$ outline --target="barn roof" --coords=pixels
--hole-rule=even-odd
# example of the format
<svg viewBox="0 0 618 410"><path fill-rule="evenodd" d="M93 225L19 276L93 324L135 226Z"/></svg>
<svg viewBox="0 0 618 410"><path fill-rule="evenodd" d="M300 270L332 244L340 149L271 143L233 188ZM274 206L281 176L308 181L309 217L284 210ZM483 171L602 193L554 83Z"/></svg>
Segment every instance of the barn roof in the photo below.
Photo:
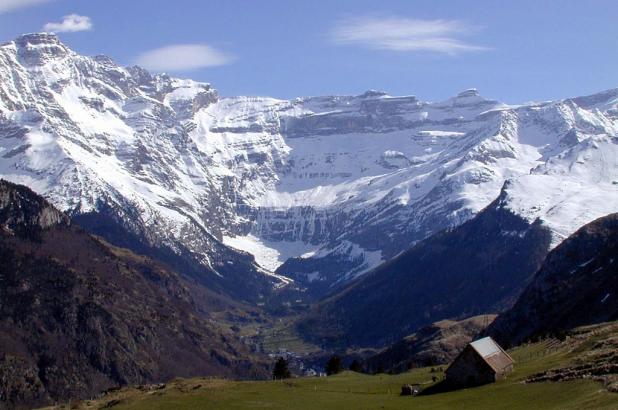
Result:
<svg viewBox="0 0 618 410"><path fill-rule="evenodd" d="M470 345L485 361L494 371L499 372L514 362L512 358L490 337L486 337L470 343Z"/></svg>
<svg viewBox="0 0 618 410"><path fill-rule="evenodd" d="M470 345L483 357L489 356L501 352L502 350L497 344L491 337L487 337L471 342Z"/></svg>

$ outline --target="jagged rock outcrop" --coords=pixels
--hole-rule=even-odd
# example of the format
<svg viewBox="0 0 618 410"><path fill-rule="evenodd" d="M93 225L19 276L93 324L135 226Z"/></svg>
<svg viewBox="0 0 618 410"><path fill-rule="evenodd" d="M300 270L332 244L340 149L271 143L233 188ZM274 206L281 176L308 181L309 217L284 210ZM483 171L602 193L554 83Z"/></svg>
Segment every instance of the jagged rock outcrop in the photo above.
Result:
<svg viewBox="0 0 618 410"><path fill-rule="evenodd" d="M56 209L44 199L37 195L27 187L10 184L0 179L0 220L2 223L0 229L4 234L35 239L39 236L41 231L56 225L68 225L70 222L68 217L64 214Z"/></svg>

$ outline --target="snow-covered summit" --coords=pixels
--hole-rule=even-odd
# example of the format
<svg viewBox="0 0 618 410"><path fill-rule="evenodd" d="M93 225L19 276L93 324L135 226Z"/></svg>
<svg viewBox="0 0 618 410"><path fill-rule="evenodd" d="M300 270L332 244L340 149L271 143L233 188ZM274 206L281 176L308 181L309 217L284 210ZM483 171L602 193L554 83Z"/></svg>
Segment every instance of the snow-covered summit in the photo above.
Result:
<svg viewBox="0 0 618 410"><path fill-rule="evenodd" d="M105 56L87 57L76 54L51 34L29 34L0 46L0 177L28 185L51 200L56 206L75 215L105 213L153 246L162 246L191 257L223 276L231 261L228 245L253 253L260 265L272 270L290 258L294 258L281 269L301 282L329 284L355 277L437 231L463 223L497 198L507 180L505 197L511 210L530 219L539 218L553 230L557 242L581 225L605 213L618 211L617 185L618 89L561 101L510 106L483 97L473 88L445 101L430 103L413 96L393 96L373 90L357 96L325 96L284 100L262 97L221 98L211 85L161 74L154 75L139 67L121 67Z"/></svg>
<svg viewBox="0 0 618 410"><path fill-rule="evenodd" d="M17 54L21 62L27 66L32 66L43 65L51 59L59 59L64 57L71 53L71 52L60 40L55 34L49 33L30 33L18 37L13 42L2 44L0 47L13 47L17 50Z"/></svg>
<svg viewBox="0 0 618 410"><path fill-rule="evenodd" d="M479 97L480 95L479 91L475 88L469 88L457 94L456 98L464 98Z"/></svg>

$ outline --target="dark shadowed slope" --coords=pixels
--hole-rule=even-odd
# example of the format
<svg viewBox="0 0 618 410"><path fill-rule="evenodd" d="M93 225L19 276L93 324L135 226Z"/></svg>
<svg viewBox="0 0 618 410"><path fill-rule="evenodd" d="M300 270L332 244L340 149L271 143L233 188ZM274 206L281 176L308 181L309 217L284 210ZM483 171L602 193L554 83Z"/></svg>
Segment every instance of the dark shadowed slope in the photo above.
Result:
<svg viewBox="0 0 618 410"><path fill-rule="evenodd" d="M217 254L217 260L209 266L205 266L203 261L183 244L178 244L172 247L160 244L154 244L152 239L146 230L140 231L141 227L132 227L118 216L120 211L102 204L96 212L81 214L77 213L72 216L73 220L89 232L103 238L114 245L127 248L135 252L164 262L185 277L197 282L202 285L236 300L254 303L272 295L276 284L281 282L274 277L266 275L257 268L252 255L225 246L215 241L211 245L210 251ZM200 232L194 235L197 238L210 236L205 232ZM140 220L136 213L135 220ZM122 212L129 213L128 209Z"/></svg>
<svg viewBox="0 0 618 410"><path fill-rule="evenodd" d="M423 328L399 341L366 360L367 369L371 372L381 368L390 373L400 373L416 367L432 366L448 363L454 359L472 339L482 331L495 319L496 315L481 315L459 321L443 320Z"/></svg>
<svg viewBox="0 0 618 410"><path fill-rule="evenodd" d="M485 313L497 312L511 306L540 266L548 251L551 233L539 223L530 224L502 207L500 198L474 218L456 229L443 232L421 242L406 252L362 277L343 291L320 304L298 324L299 331L307 338L327 345L362 346L377 346L392 343L424 326L443 319L462 318Z"/></svg>
<svg viewBox="0 0 618 410"><path fill-rule="evenodd" d="M584 226L550 253L531 284L525 290L513 308L498 317L487 332L508 347L529 339L550 334L555 334L582 325L596 323L618 319L618 214L611 214Z"/></svg>
<svg viewBox="0 0 618 410"><path fill-rule="evenodd" d="M60 399L91 396L103 389L116 385L164 381L176 376L209 375L251 377L263 375L263 367L251 361L251 352L233 337L217 329L199 309L182 279L174 272L151 260L111 246L71 225L69 219L27 188L0 181L0 402L9 407L39 405ZM201 308L216 304L225 306L226 301L203 288Z"/></svg>

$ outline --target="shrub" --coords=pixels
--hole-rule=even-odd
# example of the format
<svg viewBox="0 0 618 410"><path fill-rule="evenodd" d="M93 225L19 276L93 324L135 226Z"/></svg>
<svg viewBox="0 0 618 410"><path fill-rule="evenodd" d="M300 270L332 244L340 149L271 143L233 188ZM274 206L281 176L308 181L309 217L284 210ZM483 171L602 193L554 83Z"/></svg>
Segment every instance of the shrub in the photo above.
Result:
<svg viewBox="0 0 618 410"><path fill-rule="evenodd" d="M333 375L341 372L342 370L342 366L341 359L338 355L333 355L326 364L325 369L327 375Z"/></svg>
<svg viewBox="0 0 618 410"><path fill-rule="evenodd" d="M362 368L361 363L357 360L352 360L354 361L350 364L349 369L350 370L354 372L362 372Z"/></svg>
<svg viewBox="0 0 618 410"><path fill-rule="evenodd" d="M275 364L273 371L273 379L277 380L286 379L291 377L291 374L288 368L288 362L282 357L280 357Z"/></svg>

